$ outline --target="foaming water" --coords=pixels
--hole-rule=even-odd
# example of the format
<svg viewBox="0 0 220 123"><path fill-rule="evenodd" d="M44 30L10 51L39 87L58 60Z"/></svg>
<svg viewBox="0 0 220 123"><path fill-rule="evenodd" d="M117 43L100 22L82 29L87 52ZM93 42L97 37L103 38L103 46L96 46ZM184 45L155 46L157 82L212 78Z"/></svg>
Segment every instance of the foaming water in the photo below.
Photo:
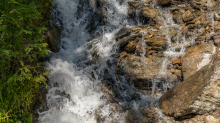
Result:
<svg viewBox="0 0 220 123"><path fill-rule="evenodd" d="M122 123L127 122L128 111L121 112L117 111L119 105L125 109L133 110L141 120L144 111L158 106L158 101L161 95L154 95L161 90L157 85L162 82L162 90L165 91L173 86L173 85L156 79L152 81L152 91L151 95L138 91L131 82L126 80L124 76L119 76L121 82L117 81L114 71L117 60L115 56L118 51L117 43L114 39L114 35L122 28L128 26L127 7L128 7L127 2L131 0L105 0L101 3L106 10L106 12L103 22L96 18L97 14L95 11L97 8L95 0L68 0L54 0L54 8L52 12L54 18L52 22L57 24L62 28L61 41L61 48L59 53L51 53L51 60L46 64L48 70L51 70L51 75L49 75L49 84L48 93L46 97L47 101L48 110L40 113L39 122L46 123L92 123L101 122L106 123L111 122L118 122ZM110 89L109 95L112 95L120 99L117 105L111 103L109 98L103 90L104 85L103 78L107 77L104 71L108 71L109 75L112 80L113 89L117 90L113 94ZM173 21L170 11L157 8L161 15L159 18L163 20L165 26L160 28L166 28L172 26L179 27ZM166 34L168 42L168 50L164 53L166 57L171 56L176 57L185 54L184 45L179 52L173 47L168 34ZM167 60L165 59L163 63L163 67L161 71L161 75L164 73L167 66ZM181 44L186 43L184 38L177 42ZM147 45L142 40L142 46L144 47ZM89 30L93 30L95 32L90 32ZM95 40L91 38L96 37ZM146 54L142 54L143 57Z"/></svg>
<svg viewBox="0 0 220 123"><path fill-rule="evenodd" d="M116 53L115 41L112 39L115 33L126 24L127 8L127 1L121 2L115 0L111 1L105 1L108 6L107 9L106 26L100 26L96 31L102 34L101 38L93 42L93 47L89 49L90 45L88 42L90 35L87 29L95 13L90 9L96 9L94 1L90 0L91 8L87 1L79 0L54 0L54 8L52 13L55 18L54 18L53 22L62 27L61 42L61 51L55 54L51 53L52 57L47 64L47 69L51 70L51 75L49 75L49 88L47 96L47 105L50 110L40 113L39 121L47 123L93 123L97 122L97 118L105 118L105 120L110 121L116 119L123 122L123 118L118 117L118 112L112 113L111 111L113 107L106 103L106 101L101 99L104 94L102 91L102 84L103 70L107 68L106 61L112 59L111 56ZM85 65L92 61L91 51L96 47L98 49L97 54L101 58L99 62L91 65ZM111 112L111 117L109 116Z"/></svg>

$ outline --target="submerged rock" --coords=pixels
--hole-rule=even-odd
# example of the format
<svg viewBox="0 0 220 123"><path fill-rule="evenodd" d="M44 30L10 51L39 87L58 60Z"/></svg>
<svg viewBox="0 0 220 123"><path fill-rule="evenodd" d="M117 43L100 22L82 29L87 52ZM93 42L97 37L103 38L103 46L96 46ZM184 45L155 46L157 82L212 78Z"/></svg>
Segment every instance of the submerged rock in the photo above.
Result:
<svg viewBox="0 0 220 123"><path fill-rule="evenodd" d="M46 33L45 42L48 43L48 47L51 51L55 52L59 52L60 48L60 42L61 44L60 37L61 31L60 27L57 26L57 25L50 23L49 24Z"/></svg>
<svg viewBox="0 0 220 123"><path fill-rule="evenodd" d="M218 108L219 105L220 107L220 92L219 94L220 86L220 62L218 62L214 64L209 64L207 65L191 76L183 82L176 85L170 90L165 93L160 99L160 106L163 112L167 115L175 117L179 117L187 115L200 114L204 114L213 111Z"/></svg>

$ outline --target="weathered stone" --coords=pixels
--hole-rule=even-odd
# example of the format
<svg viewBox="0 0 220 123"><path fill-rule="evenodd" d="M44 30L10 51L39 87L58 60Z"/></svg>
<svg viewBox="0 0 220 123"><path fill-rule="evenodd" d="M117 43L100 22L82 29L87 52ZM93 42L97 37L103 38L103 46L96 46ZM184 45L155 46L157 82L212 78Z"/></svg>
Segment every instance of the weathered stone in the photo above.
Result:
<svg viewBox="0 0 220 123"><path fill-rule="evenodd" d="M219 46L220 46L220 36L214 36L214 44L215 44Z"/></svg>
<svg viewBox="0 0 220 123"><path fill-rule="evenodd" d="M155 33L153 31L149 31L149 32L144 34L144 39L148 39L152 37L152 35L153 37Z"/></svg>
<svg viewBox="0 0 220 123"><path fill-rule="evenodd" d="M137 41L132 41L130 42L129 42L127 46L125 48L126 51L130 52L134 52L136 49L137 43L138 45Z"/></svg>
<svg viewBox="0 0 220 123"><path fill-rule="evenodd" d="M204 123L219 123L220 122L219 119L212 117L214 116L209 115L207 116L206 116L204 121L206 122Z"/></svg>
<svg viewBox="0 0 220 123"><path fill-rule="evenodd" d="M182 74L181 70L176 69L175 72L175 74L179 77L183 76L182 75Z"/></svg>
<svg viewBox="0 0 220 123"><path fill-rule="evenodd" d="M185 12L182 16L183 20L185 21L189 21L194 19L193 14L192 16L191 10L190 12L189 10Z"/></svg>
<svg viewBox="0 0 220 123"><path fill-rule="evenodd" d="M178 12L178 13L173 14L173 17L174 21L180 24L184 24L184 23L182 19L182 14Z"/></svg>
<svg viewBox="0 0 220 123"><path fill-rule="evenodd" d="M214 17L215 21L219 21L220 20L220 16L216 13L214 13Z"/></svg>
<svg viewBox="0 0 220 123"><path fill-rule="evenodd" d="M146 47L143 46L139 44L139 45L136 46L135 54L138 56L142 56L140 55L145 54L146 56L146 50L147 52Z"/></svg>
<svg viewBox="0 0 220 123"><path fill-rule="evenodd" d="M131 30L130 28L123 28L120 30L119 31L116 35L116 37L115 35L116 39L122 38L130 34Z"/></svg>
<svg viewBox="0 0 220 123"><path fill-rule="evenodd" d="M61 31L60 27L57 26L51 23L49 23L46 33L45 42L48 43L48 46L51 51L55 52L59 52L60 48L60 37Z"/></svg>
<svg viewBox="0 0 220 123"><path fill-rule="evenodd" d="M128 55L127 57L120 62L120 71L123 73L125 73L125 77L130 80L132 80L135 86L140 89L148 88L148 85L152 83L151 81L154 79L165 80L169 82L178 82L177 76L173 74L167 69L163 71L161 71L161 70L163 63L164 58L152 57L145 57L132 55Z"/></svg>
<svg viewBox="0 0 220 123"><path fill-rule="evenodd" d="M166 5L171 3L173 1L171 0L160 0L160 4L162 5Z"/></svg>
<svg viewBox="0 0 220 123"><path fill-rule="evenodd" d="M138 34L131 34L133 35L129 35L129 36L119 40L118 42L120 47L124 47L126 45L131 41L133 41L140 35Z"/></svg>
<svg viewBox="0 0 220 123"><path fill-rule="evenodd" d="M156 16L156 12L157 12L155 8L151 7L152 8L148 7L143 7L142 10L142 15L145 17L150 18L154 18Z"/></svg>
<svg viewBox="0 0 220 123"><path fill-rule="evenodd" d="M197 72L191 76L189 77L183 82L176 85L170 90L165 93L160 99L160 106L163 112L167 115L175 117L179 117L192 114L204 114L213 111L218 108L219 105L220 107L220 92L219 94L220 86L220 78L219 80L220 72L220 62L218 62L214 64L209 64L205 66Z"/></svg>
<svg viewBox="0 0 220 123"><path fill-rule="evenodd" d="M173 68L171 68L170 72L173 73L175 73L175 69Z"/></svg>
<svg viewBox="0 0 220 123"><path fill-rule="evenodd" d="M180 59L177 59L173 61L172 64L180 64L181 63Z"/></svg>
<svg viewBox="0 0 220 123"><path fill-rule="evenodd" d="M152 46L157 46L161 47L165 45L167 43L167 39L165 37L155 36L157 37L153 37L152 39L146 41L147 45Z"/></svg>
<svg viewBox="0 0 220 123"><path fill-rule="evenodd" d="M186 80L189 76L193 75L193 74L204 66L211 62L213 58L215 53L216 53L216 49L214 45L210 44L200 44L200 45L192 47L189 48L184 56L183 55L182 62L182 68L184 80Z"/></svg>

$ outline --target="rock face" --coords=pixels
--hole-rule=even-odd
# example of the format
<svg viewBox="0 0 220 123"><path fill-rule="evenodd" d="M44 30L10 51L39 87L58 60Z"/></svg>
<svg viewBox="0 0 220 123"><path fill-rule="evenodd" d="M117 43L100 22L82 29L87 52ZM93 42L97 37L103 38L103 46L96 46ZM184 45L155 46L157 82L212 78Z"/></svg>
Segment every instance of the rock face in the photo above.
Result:
<svg viewBox="0 0 220 123"><path fill-rule="evenodd" d="M51 23L49 23L48 28L48 30L46 32L45 42L48 43L48 47L51 51L55 52L59 52L60 48L60 37L61 31L60 27L57 26Z"/></svg>
<svg viewBox="0 0 220 123"><path fill-rule="evenodd" d="M175 117L180 117L185 115L196 114L202 114L207 113L216 109L220 106L220 75L220 62L218 62L214 64L209 64L204 67L198 71L198 72L191 76L183 82L176 85L170 90L165 93L160 99L160 106L163 112L167 115Z"/></svg>
<svg viewBox="0 0 220 123"><path fill-rule="evenodd" d="M184 80L185 80L190 76L192 75L204 66L208 64L212 61L214 56L216 52L216 49L214 45L212 44L202 44L192 47L189 48L184 56L183 55L182 62L182 69Z"/></svg>
<svg viewBox="0 0 220 123"><path fill-rule="evenodd" d="M142 89L149 89L148 87L149 83L151 84L152 79L159 79L163 81L164 80L171 82L178 82L178 78L177 75L173 74L172 74L170 70L163 70L161 69L163 64L163 58L155 57L144 57L132 55L128 55L127 57L120 62L120 71L123 73L127 74L126 77L127 78L133 81L133 82L137 88Z"/></svg>

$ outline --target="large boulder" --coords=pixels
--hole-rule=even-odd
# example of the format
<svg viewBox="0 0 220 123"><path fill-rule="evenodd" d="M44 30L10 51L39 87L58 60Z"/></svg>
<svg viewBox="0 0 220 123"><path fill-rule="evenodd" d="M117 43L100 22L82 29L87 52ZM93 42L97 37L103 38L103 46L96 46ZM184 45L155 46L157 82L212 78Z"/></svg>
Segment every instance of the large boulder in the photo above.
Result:
<svg viewBox="0 0 220 123"><path fill-rule="evenodd" d="M44 42L48 43L48 47L51 51L55 52L59 52L60 48L60 41L61 43L60 38L61 30L59 26L58 28L58 26L51 23L50 22L47 29L49 30L46 31L45 40Z"/></svg>
<svg viewBox="0 0 220 123"><path fill-rule="evenodd" d="M213 59L216 52L216 47L212 44L208 44L204 43L206 44L202 44L192 47L189 48L184 56L183 55L182 62L182 69L184 80L185 80L190 76L192 75L204 66L210 63Z"/></svg>
<svg viewBox="0 0 220 123"><path fill-rule="evenodd" d="M213 111L219 107L220 105L220 62L218 62L214 64L209 64L205 66L193 75L181 83L180 83L176 85L170 90L165 93L160 99L160 107L165 114L174 117L181 117L187 115L200 114L204 114Z"/></svg>
<svg viewBox="0 0 220 123"><path fill-rule="evenodd" d="M133 55L128 55L127 57L122 60L121 61L119 65L119 71L124 74L125 74L126 78L132 81L137 88L142 89L150 89L151 87L152 81L153 79L157 79L162 81L173 82L178 82L178 78L176 74L172 74L167 68L161 69L163 65L163 63L165 59L163 58L155 57L157 56L144 57ZM172 61L171 59L170 61ZM169 62L168 60L167 62Z"/></svg>

